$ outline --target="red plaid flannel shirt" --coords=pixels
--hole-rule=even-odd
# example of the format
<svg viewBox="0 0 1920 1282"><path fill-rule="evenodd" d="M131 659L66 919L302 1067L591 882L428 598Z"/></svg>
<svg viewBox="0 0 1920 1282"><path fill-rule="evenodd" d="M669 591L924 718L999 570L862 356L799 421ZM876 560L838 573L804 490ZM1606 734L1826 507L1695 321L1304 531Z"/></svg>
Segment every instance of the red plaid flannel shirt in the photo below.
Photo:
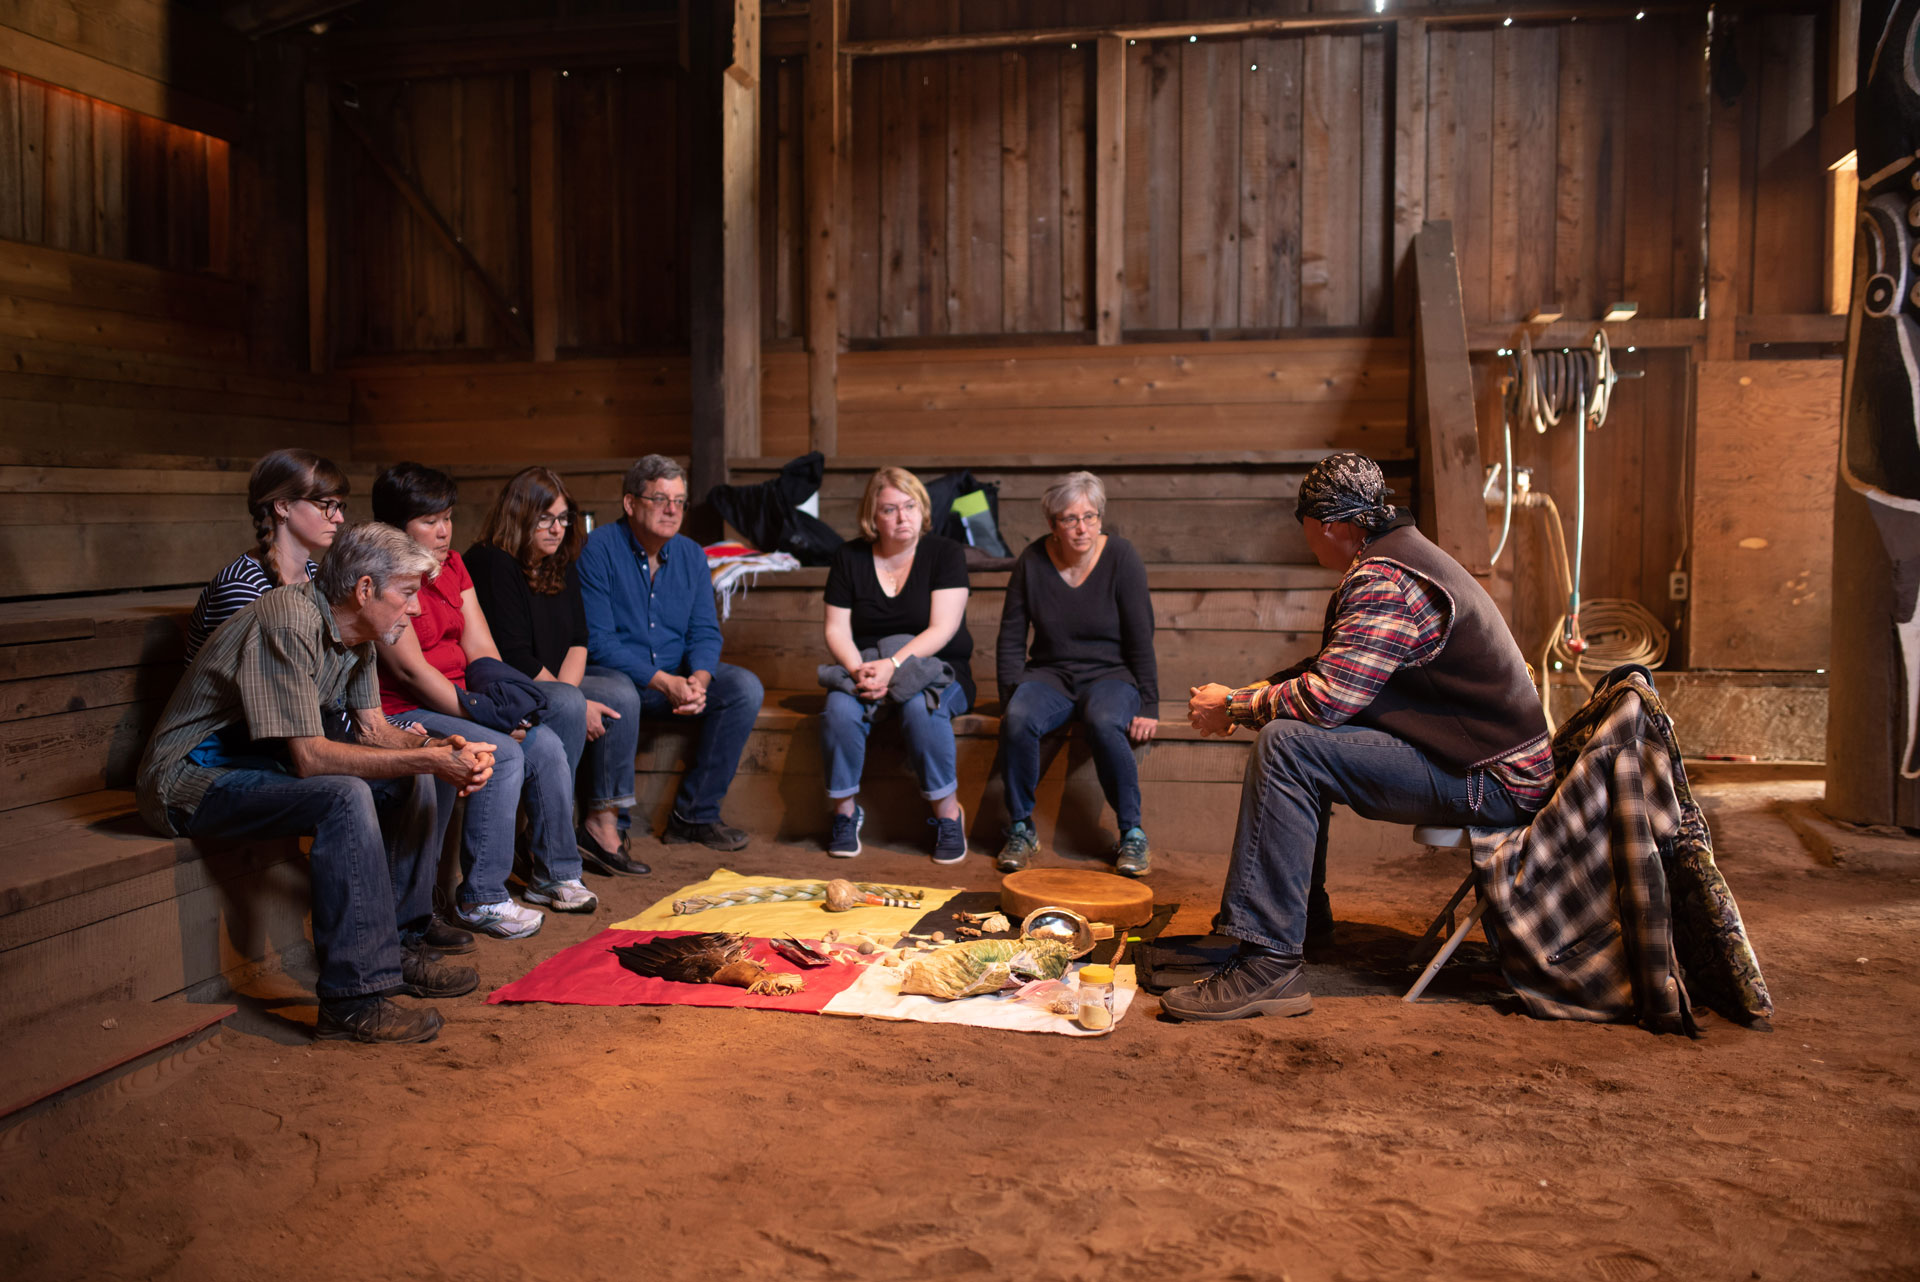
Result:
<svg viewBox="0 0 1920 1282"><path fill-rule="evenodd" d="M1232 692L1228 713L1235 724L1255 728L1281 716L1331 728L1343 724L1365 709L1396 670L1428 661L1444 643L1448 623L1443 594L1422 577L1385 560L1363 560L1348 573L1337 590L1331 639L1297 677L1275 683L1262 682ZM1555 773L1550 742L1546 737L1488 765L1489 770L1521 806L1539 807L1551 790Z"/></svg>

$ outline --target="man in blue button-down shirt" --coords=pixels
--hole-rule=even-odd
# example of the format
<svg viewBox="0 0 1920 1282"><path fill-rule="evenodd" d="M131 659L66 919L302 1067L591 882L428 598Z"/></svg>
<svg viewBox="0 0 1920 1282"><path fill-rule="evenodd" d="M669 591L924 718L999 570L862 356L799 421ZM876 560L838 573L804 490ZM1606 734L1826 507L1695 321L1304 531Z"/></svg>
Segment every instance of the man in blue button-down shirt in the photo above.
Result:
<svg viewBox="0 0 1920 1282"><path fill-rule="evenodd" d="M697 720L697 741L663 839L666 843L698 842L720 850L736 850L748 843L747 833L721 823L720 808L761 705L764 687L753 673L720 661L721 637L703 548L679 533L687 501L687 477L678 463L659 455L647 455L630 467L623 482L624 521L597 529L589 538L577 566L589 631L589 662L626 673L642 694L643 716L675 715Z"/></svg>

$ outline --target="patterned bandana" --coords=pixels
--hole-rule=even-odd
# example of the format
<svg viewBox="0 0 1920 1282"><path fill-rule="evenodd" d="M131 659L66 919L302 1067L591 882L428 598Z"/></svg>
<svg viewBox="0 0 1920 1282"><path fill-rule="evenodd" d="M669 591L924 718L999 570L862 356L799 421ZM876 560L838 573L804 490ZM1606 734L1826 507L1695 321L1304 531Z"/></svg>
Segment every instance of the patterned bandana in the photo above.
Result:
<svg viewBox="0 0 1920 1282"><path fill-rule="evenodd" d="M1390 494L1380 467L1372 460L1359 453L1350 451L1333 454L1311 468L1301 483L1294 515L1298 521L1310 516L1324 523L1350 522L1369 534L1378 532L1394 517L1395 507L1385 501Z"/></svg>

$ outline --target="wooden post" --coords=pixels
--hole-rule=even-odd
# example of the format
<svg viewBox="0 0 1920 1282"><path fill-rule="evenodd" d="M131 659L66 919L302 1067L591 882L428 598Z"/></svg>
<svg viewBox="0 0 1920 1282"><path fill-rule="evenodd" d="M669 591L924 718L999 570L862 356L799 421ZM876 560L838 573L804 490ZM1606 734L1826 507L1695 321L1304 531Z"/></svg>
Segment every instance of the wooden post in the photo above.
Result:
<svg viewBox="0 0 1920 1282"><path fill-rule="evenodd" d="M1423 20L1409 19L1395 23L1395 104L1393 194L1394 205L1391 271L1393 282L1393 333L1404 336L1410 332L1413 324L1414 271L1408 253L1424 222L1427 177L1428 31Z"/></svg>
<svg viewBox="0 0 1920 1282"><path fill-rule="evenodd" d="M1102 345L1121 342L1125 279L1126 92L1125 88L1126 46L1121 36L1100 36L1097 53L1094 287L1096 341Z"/></svg>
<svg viewBox="0 0 1920 1282"><path fill-rule="evenodd" d="M725 441L728 457L751 457L760 454L760 287L758 217L759 141L759 0L734 0L732 7L732 56L721 84L723 213Z"/></svg>
<svg viewBox="0 0 1920 1282"><path fill-rule="evenodd" d="M532 329L535 361L554 361L557 355L559 312L559 271L556 108L555 103L557 76L552 67L533 68L529 74L529 150L530 172L529 208Z"/></svg>
<svg viewBox="0 0 1920 1282"><path fill-rule="evenodd" d="M1706 347L1708 360L1731 360L1737 356L1736 338L1740 272L1743 255L1740 220L1741 152L1740 104L1723 102L1708 83L1708 105L1710 116L1707 233L1707 256Z"/></svg>
<svg viewBox="0 0 1920 1282"><path fill-rule="evenodd" d="M808 241L807 264L807 324L810 447L830 457L837 451L837 358L840 344L839 291L839 213L837 197L844 158L840 149L841 55L841 6L838 0L822 0L809 8L809 51L805 68L806 128L803 163L806 188Z"/></svg>
<svg viewBox="0 0 1920 1282"><path fill-rule="evenodd" d="M330 369L331 338L328 299L328 236L327 203L331 111L328 102L329 88L324 82L314 78L306 83L306 162L309 368L316 374Z"/></svg>
<svg viewBox="0 0 1920 1282"><path fill-rule="evenodd" d="M1413 243L1416 303L1412 350L1412 413L1419 472L1418 521L1435 543L1475 576L1491 574L1481 459L1461 291L1450 222L1428 222Z"/></svg>

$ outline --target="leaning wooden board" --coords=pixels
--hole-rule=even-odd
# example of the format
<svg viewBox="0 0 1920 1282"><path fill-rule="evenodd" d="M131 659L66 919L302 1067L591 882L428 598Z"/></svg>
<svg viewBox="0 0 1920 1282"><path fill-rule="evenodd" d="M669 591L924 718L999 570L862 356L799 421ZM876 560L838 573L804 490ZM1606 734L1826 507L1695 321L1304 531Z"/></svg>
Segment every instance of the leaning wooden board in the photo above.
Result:
<svg viewBox="0 0 1920 1282"><path fill-rule="evenodd" d="M1151 889L1139 882L1111 874L1079 869L1041 868L1011 873L1002 879L1002 910L1016 922L1039 907L1056 906L1074 910L1091 922L1104 922L1121 928L1143 924L1152 917L1153 897Z"/></svg>

